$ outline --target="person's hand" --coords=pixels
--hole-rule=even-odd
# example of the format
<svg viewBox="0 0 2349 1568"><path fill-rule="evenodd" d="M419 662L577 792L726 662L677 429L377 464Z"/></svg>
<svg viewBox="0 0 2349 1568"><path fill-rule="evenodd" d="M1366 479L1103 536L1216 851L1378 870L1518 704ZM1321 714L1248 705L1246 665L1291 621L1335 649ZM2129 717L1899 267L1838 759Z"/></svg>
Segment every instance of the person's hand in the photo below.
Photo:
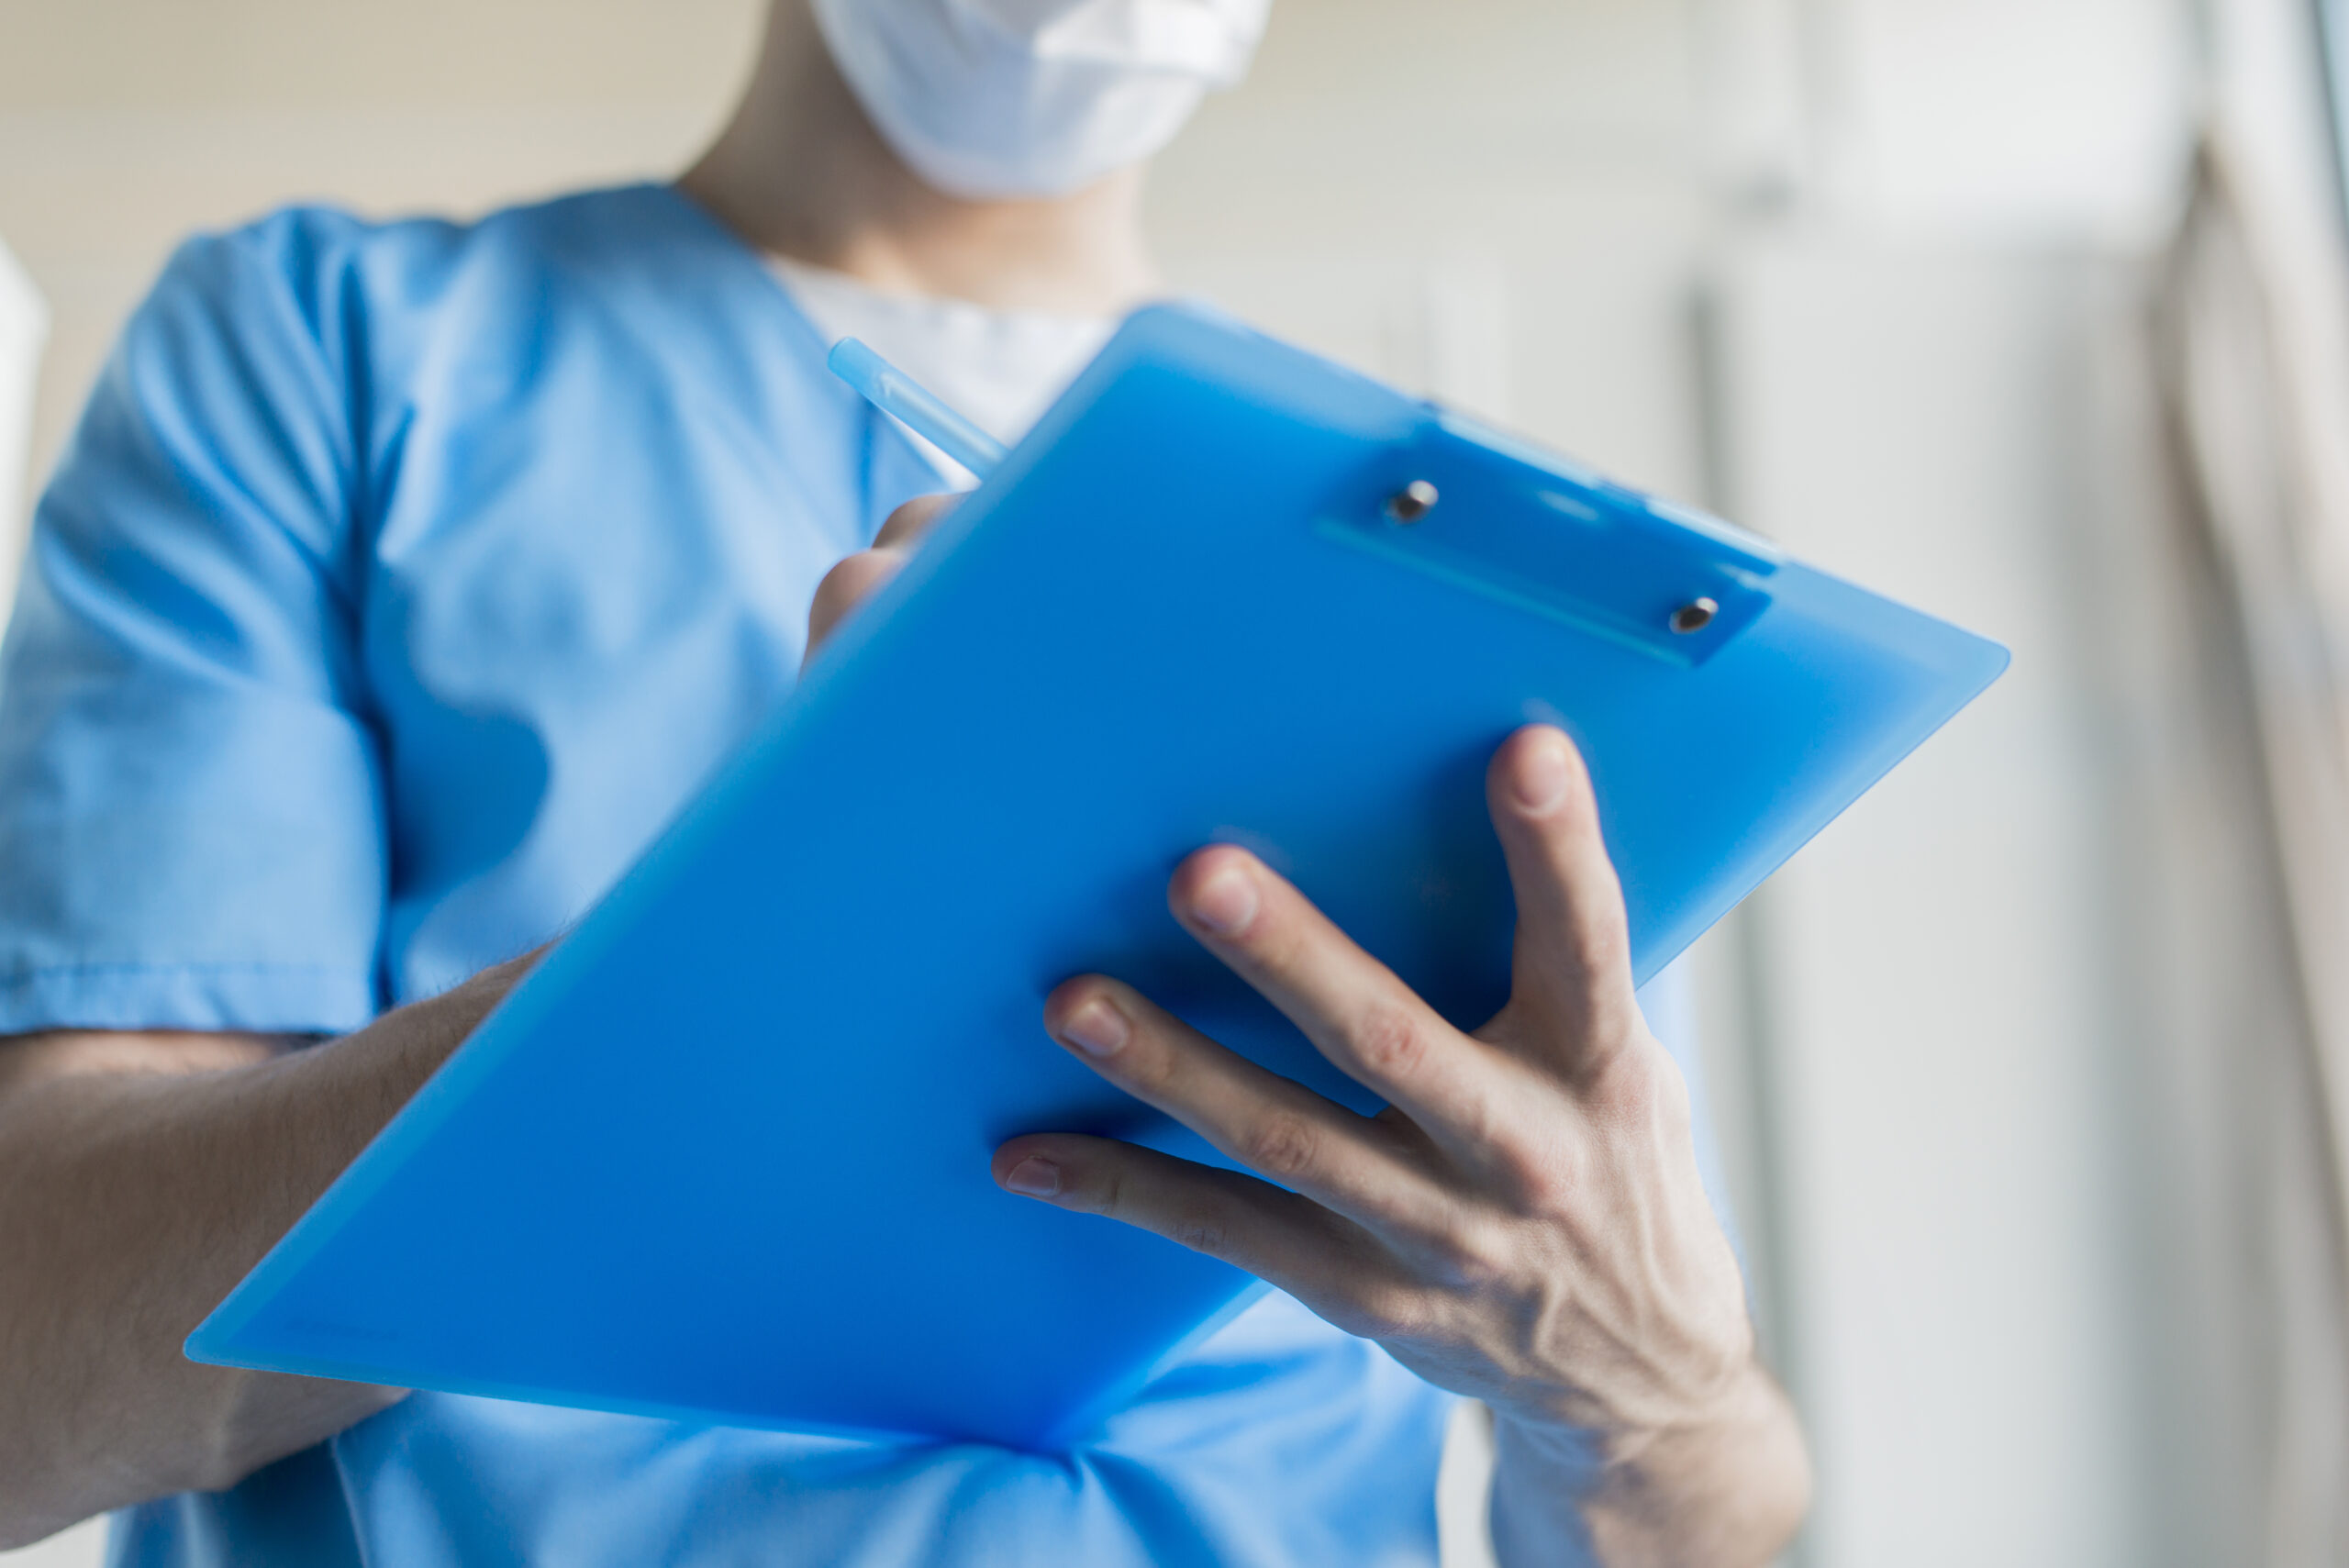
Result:
<svg viewBox="0 0 2349 1568"><path fill-rule="evenodd" d="M811 656L855 607L876 592L902 568L917 543L962 497L955 494L934 494L917 497L894 510L868 548L841 559L820 581L811 606L805 658Z"/></svg>
<svg viewBox="0 0 2349 1568"><path fill-rule="evenodd" d="M995 1177L1012 1192L1146 1228L1268 1279L1341 1327L1376 1340L1432 1383L1486 1400L1498 1414L1496 1527L1505 1558L1542 1559L1562 1540L1594 1540L1608 1562L1766 1562L1801 1517L1809 1485L1800 1436L1782 1396L1756 1362L1740 1275L1698 1178L1686 1087L1633 1001L1622 903L1579 756L1558 730L1521 730L1493 759L1487 792L1517 891L1516 984L1510 1004L1473 1035L1453 1029L1252 855L1229 845L1199 851L1176 870L1169 899L1184 926L1287 1014L1334 1062L1391 1102L1365 1118L1250 1064L1107 976L1071 979L1047 999L1046 1028L1081 1060L1280 1185L1097 1138L1042 1133L1010 1140L994 1157ZM898 508L868 550L843 559L823 581L810 615L810 651L896 571L956 496L932 495Z"/></svg>
<svg viewBox="0 0 2349 1568"><path fill-rule="evenodd" d="M1758 1366L1739 1268L1697 1173L1687 1090L1635 1004L1622 901L1580 754L1557 728L1531 727L1503 744L1487 772L1488 805L1508 861L1519 912L1512 999L1473 1034L1452 1027L1252 853L1229 844L1201 849L1174 872L1169 903L1184 928L1284 1012L1333 1063L1389 1103L1364 1118L1227 1051L1115 979L1091 974L1063 983L1047 1000L1043 1021L1054 1039L1108 1081L1183 1122L1268 1181L1100 1138L1045 1133L1012 1139L994 1155L994 1176L1009 1192L1146 1229L1267 1280L1343 1329L1375 1340L1431 1383L1488 1402L1499 1418L1506 1482L1515 1440L1520 1489L1556 1487L1611 1561L1765 1561L1798 1517L1808 1475L1781 1396ZM1551 1512L1554 1498L1521 1497L1520 1514ZM1742 1455L1768 1496L1746 1487Z"/></svg>

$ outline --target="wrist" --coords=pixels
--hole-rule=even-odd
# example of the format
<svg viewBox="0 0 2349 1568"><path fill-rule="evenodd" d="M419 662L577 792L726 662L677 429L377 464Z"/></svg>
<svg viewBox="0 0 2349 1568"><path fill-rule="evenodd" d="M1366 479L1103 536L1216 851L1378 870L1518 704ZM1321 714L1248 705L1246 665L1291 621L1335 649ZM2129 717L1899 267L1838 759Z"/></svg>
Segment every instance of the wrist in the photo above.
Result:
<svg viewBox="0 0 2349 1568"><path fill-rule="evenodd" d="M1692 1562L1762 1564L1781 1551L1809 1510L1811 1479L1807 1451L1792 1407L1773 1378L1756 1362L1704 1408L1666 1423L1597 1430L1497 1412L1493 1525L1504 1564L1550 1560L1552 1553L1526 1548L1566 1536L1586 1541L1600 1562L1611 1565Z"/></svg>

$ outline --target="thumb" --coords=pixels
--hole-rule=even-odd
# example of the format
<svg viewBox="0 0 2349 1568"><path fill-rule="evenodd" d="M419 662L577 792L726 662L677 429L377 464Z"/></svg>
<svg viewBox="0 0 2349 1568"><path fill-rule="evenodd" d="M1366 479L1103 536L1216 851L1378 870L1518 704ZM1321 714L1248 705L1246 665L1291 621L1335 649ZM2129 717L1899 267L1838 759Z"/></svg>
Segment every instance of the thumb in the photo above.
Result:
<svg viewBox="0 0 2349 1568"><path fill-rule="evenodd" d="M812 656L852 610L874 594L898 573L919 540L961 500L960 495L933 495L918 497L896 508L875 536L873 547L844 558L829 572L818 585L810 608L806 656Z"/></svg>

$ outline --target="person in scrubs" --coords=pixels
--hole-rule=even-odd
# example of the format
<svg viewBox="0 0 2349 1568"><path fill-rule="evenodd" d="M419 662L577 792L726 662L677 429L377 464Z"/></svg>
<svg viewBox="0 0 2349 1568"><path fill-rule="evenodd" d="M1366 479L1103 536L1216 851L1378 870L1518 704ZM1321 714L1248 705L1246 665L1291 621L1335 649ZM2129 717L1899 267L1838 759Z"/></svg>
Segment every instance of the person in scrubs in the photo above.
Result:
<svg viewBox="0 0 2349 1568"><path fill-rule="evenodd" d="M296 208L184 245L128 324L44 497L0 676L0 1546L112 1509L117 1564L1252 1564L1431 1563L1438 1454L1456 1396L1490 1406L1498 1450L1491 1520L1505 1563L1763 1563L1807 1507L1804 1445L1785 1399L1757 1362L1737 1264L1699 1180L1687 1086L1633 1003L1621 906L1578 756L1556 729L1527 728L1496 753L1488 795L1520 906L1515 999L1474 1037L1453 1031L1244 850L1207 848L1173 876L1176 917L1393 1108L1364 1119L1248 1066L1109 977L1072 977L1039 1025L1104 1077L1185 1120L1278 1185L1093 1138L1029 1136L994 1156L1006 1200L1052 1204L1222 1256L1279 1286L1063 1454L736 1430L193 1365L180 1341L643 847L796 676L808 645L889 573L960 473L826 374L827 343L857 334L1009 439L1158 284L1136 220L1141 169L1208 91L1238 82L1264 22L1264 0L777 0L752 83L716 146L678 182L591 191L457 225ZM691 1040L646 1040L645 1074Z"/></svg>

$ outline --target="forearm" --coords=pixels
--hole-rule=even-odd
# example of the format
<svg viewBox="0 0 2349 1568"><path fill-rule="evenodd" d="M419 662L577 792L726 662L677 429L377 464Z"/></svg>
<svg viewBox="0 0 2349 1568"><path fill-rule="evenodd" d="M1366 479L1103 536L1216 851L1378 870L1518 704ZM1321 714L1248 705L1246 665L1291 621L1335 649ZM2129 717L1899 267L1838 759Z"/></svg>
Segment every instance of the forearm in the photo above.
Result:
<svg viewBox="0 0 2349 1568"><path fill-rule="evenodd" d="M395 1401L399 1391L198 1365L183 1357L181 1342L479 1022L519 971L506 965L437 1000L391 1013L359 1033L311 1050L203 1071L142 1069L96 1036L10 1042L0 1088L0 1547L21 1543L105 1509L175 1490L220 1488Z"/></svg>
<svg viewBox="0 0 2349 1568"><path fill-rule="evenodd" d="M1593 1559L1609 1568L1758 1568L1782 1551L1808 1510L1810 1490L1809 1462L1798 1422L1776 1383L1756 1366L1709 1422L1608 1444L1583 1434L1532 1428L1503 1417L1496 1421L1497 1453L1491 1515L1496 1554L1503 1568L1550 1568Z"/></svg>

